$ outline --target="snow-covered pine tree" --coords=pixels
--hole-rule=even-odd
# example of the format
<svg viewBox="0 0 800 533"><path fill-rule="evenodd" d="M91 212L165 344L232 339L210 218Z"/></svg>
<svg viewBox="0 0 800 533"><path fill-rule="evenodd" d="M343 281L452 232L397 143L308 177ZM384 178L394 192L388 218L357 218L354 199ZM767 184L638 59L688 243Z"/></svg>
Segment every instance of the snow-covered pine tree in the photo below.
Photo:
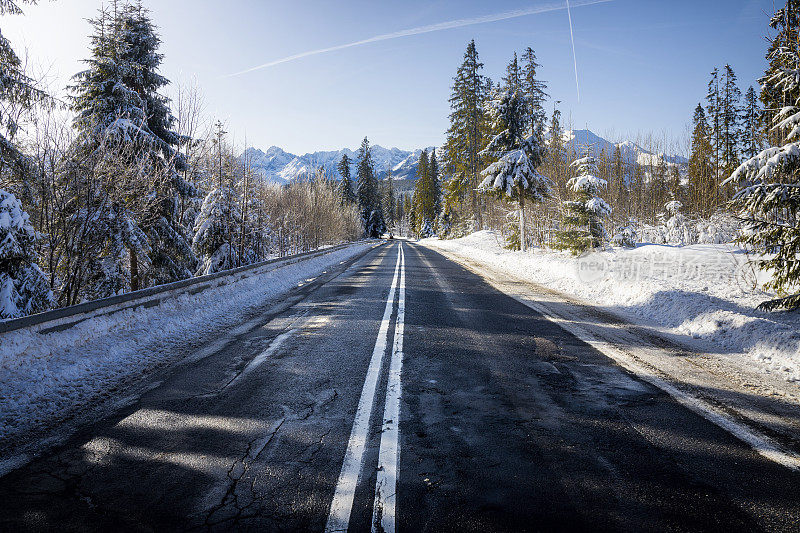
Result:
<svg viewBox="0 0 800 533"><path fill-rule="evenodd" d="M123 82L139 94L144 105L147 129L152 133L151 155L154 171L164 175L153 192L158 201L153 203L154 210L142 224L148 235L151 247L151 267L147 273L149 284L161 284L189 277L196 265L196 260L184 229L179 220L179 200L200 194L181 174L187 163L179 148L186 139L181 139L176 130L176 121L169 107L170 100L158 92L170 82L158 72L163 56L158 51L161 41L151 20L147 9L142 6L141 0L137 0L123 7L122 60L130 69L123 73Z"/></svg>
<svg viewBox="0 0 800 533"><path fill-rule="evenodd" d="M36 104L49 100L48 95L37 87L33 79L26 75L23 69L22 63L9 42L0 31L0 167L11 168L15 173L24 175L29 170L27 160L14 143L14 138L20 128L19 118L23 115L31 112ZM0 15L18 15L22 13L17 3L35 3L31 0L18 0L14 2L10 0L0 0Z"/></svg>
<svg viewBox="0 0 800 533"><path fill-rule="evenodd" d="M611 208L599 195L602 189L606 188L607 182L601 178L597 177L598 171L595 159L590 151L592 147L587 147L586 156L571 163L570 167L575 169L576 175L568 181L568 187L576 196L575 200L563 202L564 217L563 222L569 229L558 232L555 247L559 249L568 249L577 255L587 250L601 247L606 238L606 232L604 226L603 219L611 214Z"/></svg>
<svg viewBox="0 0 800 533"><path fill-rule="evenodd" d="M35 262L35 246L37 236L29 220L29 215L23 211L20 201L10 192L0 189L0 320L15 318L43 311L53 304L53 295L45 275Z"/></svg>
<svg viewBox="0 0 800 533"><path fill-rule="evenodd" d="M672 200L664 206L665 212L668 217L665 223L666 232L665 239L667 243L681 245L691 244L693 240L685 217L680 211L683 205L679 200Z"/></svg>
<svg viewBox="0 0 800 533"><path fill-rule="evenodd" d="M225 140L224 124L219 120L215 124L214 138L216 166L215 187L206 195L195 223L192 245L194 253L200 258L200 263L195 275L203 275L236 267L241 264L237 242L243 226L243 217L240 197L234 187L235 175L232 158Z"/></svg>
<svg viewBox="0 0 800 533"><path fill-rule="evenodd" d="M539 145L535 136L529 135L529 121L527 97L520 91L503 91L497 94L490 107L490 116L495 130L499 132L490 141L482 153L485 156L495 158L495 162L486 167L481 174L484 178L478 189L516 203L519 209L520 246L522 251L526 251L525 218L525 201L538 202L550 195L551 181L536 170L543 162L543 146Z"/></svg>
<svg viewBox="0 0 800 533"><path fill-rule="evenodd" d="M233 237L240 230L241 214L238 204L238 200L231 186L224 185L215 189L207 194L203 203L194 228L194 236L192 245L196 253L201 259L196 275L203 275L236 267L239 263L236 247L233 244Z"/></svg>
<svg viewBox="0 0 800 533"><path fill-rule="evenodd" d="M113 229L120 219L139 227L132 232L144 231L147 237L148 268L144 271L136 258L145 248L128 248L131 290L139 289L139 279L148 284L158 284L190 276L196 260L178 217L177 202L179 196L192 194L195 190L178 174L185 164L183 156L177 149L182 139L172 130L174 119L167 106L168 100L157 92L169 82L157 72L162 57L157 52L160 41L145 9L138 2L122 4L114 1L110 11L102 10L97 18L90 21L94 29L91 39L91 57L85 61L88 68L73 77L71 104L76 114L73 125L78 132L77 151L94 166L101 165L109 178L98 194L98 201L107 203L107 224L97 224L96 231L107 230L100 237L110 242L115 239ZM125 258L115 253L109 244L102 263L120 262L114 268L107 264L95 273L94 295L102 295L102 288L117 285L113 280L103 281L103 273L122 272ZM147 191L125 189L123 180L113 175L112 166L117 166L117 175L126 176L135 168L141 176L137 181L147 184ZM144 244L141 239L129 241Z"/></svg>
<svg viewBox="0 0 800 533"><path fill-rule="evenodd" d="M629 220L627 224L618 228L611 240L614 245L627 248L635 248L638 238L635 222Z"/></svg>
<svg viewBox="0 0 800 533"><path fill-rule="evenodd" d="M800 27L800 0L785 0L784 7L778 10L770 20L769 25L773 31L773 35L769 42L765 57L768 63L767 73L775 74L785 66L785 59L778 49L796 42L798 38L798 27ZM760 99L765 110L777 110L789 105L795 105L795 95L771 84L765 84L763 78L759 80L760 86ZM765 142L766 146L781 146L787 141L786 136L789 130L772 127L772 118L775 113L763 113L761 123L762 131L766 137Z"/></svg>
<svg viewBox="0 0 800 533"><path fill-rule="evenodd" d="M450 121L443 150L446 163L445 173L449 178L445 186L446 192L446 200L450 205L453 212L458 211L464 212L464 218L474 218L478 226L482 226L481 212L476 193L478 182L478 176L483 164L479 155L485 143L486 117L484 111L484 103L487 97L487 78L480 73L484 65L480 62L474 39L468 44L463 61L454 78L451 95L449 100L451 112L449 117Z"/></svg>
<svg viewBox="0 0 800 533"><path fill-rule="evenodd" d="M766 286L778 293L778 298L762 303L759 308L768 310L800 308L800 46L797 41L800 1L788 0L783 8L777 11L769 25L779 33L770 45L768 54L769 66L760 81L762 85L762 99L784 102L780 110L773 114L773 139L783 139L783 145L767 148L740 165L725 182L739 187L730 204L747 229L740 239L743 244L765 255L758 263L760 267L772 273L772 279Z"/></svg>
<svg viewBox="0 0 800 533"><path fill-rule="evenodd" d="M357 200L355 194L351 177L351 166L352 162L347 154L343 154L341 159L337 165L337 169L341 177L339 185L340 194L343 204L355 204Z"/></svg>
<svg viewBox="0 0 800 533"><path fill-rule="evenodd" d="M148 166L139 155L152 142L145 125L146 117L143 101L137 92L123 82L123 72L133 69L122 60L122 50L126 45L122 39L122 14L118 2L113 2L110 9L102 8L97 17L89 21L94 30L90 38L90 58L84 61L89 68L73 76L71 106L75 114L73 125L78 134L73 156L83 178L82 183L68 190L75 198L74 205L86 205L74 213L74 223L85 228L83 240L89 258L86 268L79 273L83 278L82 282L73 284L75 293L69 299L96 299L116 294L126 289L135 290L140 288L141 274L139 264L144 251L150 249L146 239L143 247L121 248L125 240L132 244L142 244L140 239L123 239L123 232L139 236L142 230L137 220L143 214L141 194L149 192L148 180L131 175ZM139 189L135 195L129 185L140 180L145 190Z"/></svg>
<svg viewBox="0 0 800 533"><path fill-rule="evenodd" d="M374 163L368 138L365 136L358 151L357 158L357 199L366 237L375 238L380 237L386 230L376 178L374 172Z"/></svg>

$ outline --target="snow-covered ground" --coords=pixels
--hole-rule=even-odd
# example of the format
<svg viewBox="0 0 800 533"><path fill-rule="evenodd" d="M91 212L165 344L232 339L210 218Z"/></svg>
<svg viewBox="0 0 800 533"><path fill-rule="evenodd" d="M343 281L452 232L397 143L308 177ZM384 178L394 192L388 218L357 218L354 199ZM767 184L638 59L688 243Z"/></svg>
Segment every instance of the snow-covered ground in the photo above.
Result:
<svg viewBox="0 0 800 533"><path fill-rule="evenodd" d="M278 296L374 245L357 244L347 248L244 278L239 281L191 295L185 294L150 308L129 309L89 319L61 332L42 334L27 329L0 334L0 457L21 436L72 414L78 407L117 397L120 388L159 366L190 356L196 358L222 347L225 341L248 316ZM14 458L0 459L0 473L13 466ZM190 347L203 345L201 352Z"/></svg>
<svg viewBox="0 0 800 533"><path fill-rule="evenodd" d="M461 239L451 240L425 239L426 245L466 257L502 271L606 308L632 321L660 327L671 333L685 336L688 342L697 339L703 343L711 343L734 361L741 354L763 371L777 373L790 381L800 381L800 312L767 313L756 310L757 305L770 297L757 288L765 279L762 273L755 273L747 253L734 245L692 245L683 247L645 244L631 250L619 248L579 258L567 254L537 249L524 253L505 250L501 236L489 231L481 231Z"/></svg>

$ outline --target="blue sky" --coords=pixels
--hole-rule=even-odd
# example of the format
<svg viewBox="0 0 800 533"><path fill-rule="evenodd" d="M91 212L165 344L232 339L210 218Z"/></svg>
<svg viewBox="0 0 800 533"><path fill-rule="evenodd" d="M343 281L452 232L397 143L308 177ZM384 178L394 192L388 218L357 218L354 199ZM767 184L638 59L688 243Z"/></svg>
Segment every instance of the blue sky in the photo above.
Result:
<svg viewBox="0 0 800 533"><path fill-rule="evenodd" d="M468 41L474 37L486 74L498 80L513 52L531 46L537 53L550 94L576 129L587 127L618 140L635 137L638 132L683 138L694 107L704 96L710 70L727 62L735 68L743 91L764 71L766 23L774 8L774 0L617 0L572 8L581 101L577 100L567 13L561 0L498 1L456 0L387 2L357 1L145 0L161 33L165 57L162 72L173 81L195 79L202 88L210 115L224 119L237 139L265 149L274 144L294 153L356 146L366 134L376 144L409 148L442 144L447 126L449 88ZM79 60L86 56L90 28L84 19L94 15L100 0L59 0L26 7L25 17L1 17L2 30L18 49L27 48L32 64L47 71L54 87L61 87L80 66ZM230 74L289 56L436 23L535 8L554 10L520 17L385 40L311 56L235 76ZM571 0L573 6L587 0Z"/></svg>

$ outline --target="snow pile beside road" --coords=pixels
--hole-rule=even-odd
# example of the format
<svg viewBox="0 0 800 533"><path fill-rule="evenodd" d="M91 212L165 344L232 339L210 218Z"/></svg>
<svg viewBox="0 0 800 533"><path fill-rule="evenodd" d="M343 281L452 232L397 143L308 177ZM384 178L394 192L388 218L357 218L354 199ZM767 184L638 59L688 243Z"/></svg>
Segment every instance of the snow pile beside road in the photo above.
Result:
<svg viewBox="0 0 800 533"><path fill-rule="evenodd" d="M748 354L763 371L778 372L789 381L800 381L800 313L767 313L756 310L756 306L771 296L755 288L766 279L763 273L754 271L745 252L734 245L701 244L681 247L662 245L640 245L634 249L618 248L578 259L568 254L538 249L523 253L503 249L501 236L489 231L481 231L460 239L445 241L426 239L424 244L480 262L513 275L579 298L591 304L603 306L630 320L664 328L669 332L701 340L707 353L709 346L726 355Z"/></svg>
<svg viewBox="0 0 800 533"><path fill-rule="evenodd" d="M191 354L191 347L218 339L248 316L282 293L369 248L373 244L358 244L320 256L246 277L234 283L206 290L193 295L185 294L165 301L154 307L129 309L89 319L63 331L43 335L26 329L0 335L0 456L10 442L24 433L70 415L77 407L115 396L120 388L148 371Z"/></svg>

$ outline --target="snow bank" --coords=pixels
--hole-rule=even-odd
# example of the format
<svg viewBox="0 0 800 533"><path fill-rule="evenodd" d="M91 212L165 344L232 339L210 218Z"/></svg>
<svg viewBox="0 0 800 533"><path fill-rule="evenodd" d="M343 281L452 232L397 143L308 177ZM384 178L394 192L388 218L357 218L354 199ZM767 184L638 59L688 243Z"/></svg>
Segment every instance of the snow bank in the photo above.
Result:
<svg viewBox="0 0 800 533"><path fill-rule="evenodd" d="M463 238L449 241L426 239L424 244L473 259L510 274L607 308L632 321L661 327L672 333L712 343L723 354L744 364L739 354L747 354L762 371L778 372L789 381L800 381L800 313L767 313L756 310L756 306L771 296L756 289L765 279L763 272L755 272L749 261L753 258L734 245L700 244L683 247L647 244L631 249L618 248L580 258L565 254L538 249L525 253L506 250L502 246L502 237L489 231L481 231Z"/></svg>
<svg viewBox="0 0 800 533"><path fill-rule="evenodd" d="M206 290L194 295L183 294L151 308L126 309L109 315L92 318L63 331L45 334L22 330L0 334L0 455L16 439L73 413L80 407L118 394L117 390L148 371L191 354L186 347L206 344L234 326L272 299L325 270L369 248L372 244L358 244L320 256L244 278L234 283Z"/></svg>

